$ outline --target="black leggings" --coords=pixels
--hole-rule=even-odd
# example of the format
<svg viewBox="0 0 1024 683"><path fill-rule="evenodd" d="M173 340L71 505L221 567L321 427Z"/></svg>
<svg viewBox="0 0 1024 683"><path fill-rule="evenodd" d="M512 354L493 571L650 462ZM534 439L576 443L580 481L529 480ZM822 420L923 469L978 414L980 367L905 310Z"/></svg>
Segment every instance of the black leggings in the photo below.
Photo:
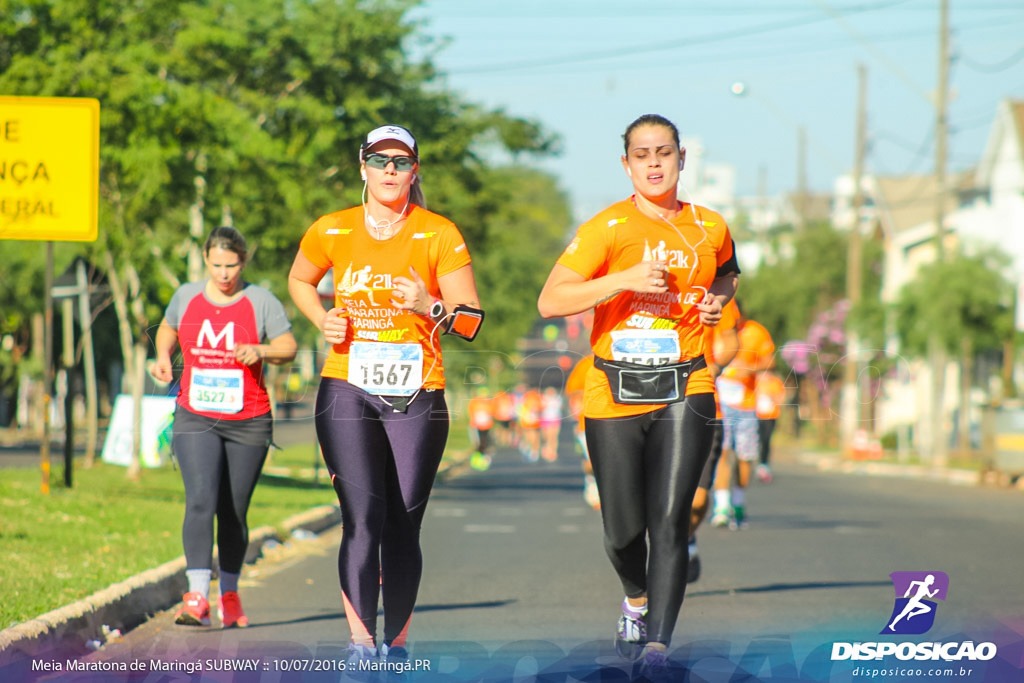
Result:
<svg viewBox="0 0 1024 683"><path fill-rule="evenodd" d="M443 390L421 391L404 414L396 412L381 399L341 379L323 378L318 395L315 422L319 441L342 510L343 532L338 561L340 583L347 609L351 606L366 632L361 635L353 625L353 615L348 615L354 639L367 634L375 639L379 597L383 591L385 641L391 642L401 636L400 645L414 608L422 572L422 557L419 544L420 530L428 499L444 450L449 428L449 417Z"/></svg>
<svg viewBox="0 0 1024 683"><path fill-rule="evenodd" d="M724 431L721 419L717 418L712 422L713 436L710 445L710 455L706 462L702 472L698 486L703 489L710 491L712 489L716 474L718 463L723 453L723 447L724 443L723 439Z"/></svg>
<svg viewBox="0 0 1024 683"><path fill-rule="evenodd" d="M765 465L769 465L770 453L770 444L772 436L776 423L776 419L773 418L769 419L758 419L759 443L759 463Z"/></svg>
<svg viewBox="0 0 1024 683"><path fill-rule="evenodd" d="M619 577L627 598L648 597L647 635L650 642L669 643L684 597L689 557L687 541L692 502L702 470L710 452L715 407L714 394L689 395L686 400L637 417L600 419L587 417L585 427L588 447L601 499L606 551Z"/></svg>
<svg viewBox="0 0 1024 683"><path fill-rule="evenodd" d="M212 569L214 516L217 520L218 563L221 569L230 573L240 573L249 541L247 510L268 451L272 433L271 414L241 421L217 420L197 415L179 407L175 414L172 447L181 471L186 497L185 514L182 530L183 545L188 569Z"/></svg>

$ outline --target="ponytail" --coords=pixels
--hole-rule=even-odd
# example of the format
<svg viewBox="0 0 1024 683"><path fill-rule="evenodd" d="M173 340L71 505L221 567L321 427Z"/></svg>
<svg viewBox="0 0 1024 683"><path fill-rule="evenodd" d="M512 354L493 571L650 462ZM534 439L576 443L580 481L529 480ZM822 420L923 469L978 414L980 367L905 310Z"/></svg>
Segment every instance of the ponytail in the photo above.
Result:
<svg viewBox="0 0 1024 683"><path fill-rule="evenodd" d="M409 195L409 203L420 207L427 210L427 205L418 173L415 180L411 185Z"/></svg>

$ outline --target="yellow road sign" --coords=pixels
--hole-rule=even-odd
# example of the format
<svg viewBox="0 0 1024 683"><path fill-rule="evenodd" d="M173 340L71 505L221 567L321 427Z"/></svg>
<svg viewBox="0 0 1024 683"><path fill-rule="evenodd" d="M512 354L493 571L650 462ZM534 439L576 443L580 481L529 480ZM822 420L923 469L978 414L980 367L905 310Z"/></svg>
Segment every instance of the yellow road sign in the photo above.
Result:
<svg viewBox="0 0 1024 683"><path fill-rule="evenodd" d="M98 229L99 137L99 101L91 98L57 98L0 96L0 240L95 241Z"/></svg>

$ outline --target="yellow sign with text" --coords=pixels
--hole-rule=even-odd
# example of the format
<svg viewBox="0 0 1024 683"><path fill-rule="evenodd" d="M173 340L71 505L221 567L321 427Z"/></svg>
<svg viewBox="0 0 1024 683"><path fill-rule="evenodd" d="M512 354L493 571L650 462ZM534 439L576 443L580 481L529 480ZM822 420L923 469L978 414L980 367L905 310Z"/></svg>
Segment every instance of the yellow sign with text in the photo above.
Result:
<svg viewBox="0 0 1024 683"><path fill-rule="evenodd" d="M99 100L87 98L57 98L0 96L0 240L95 241L98 230L99 136Z"/></svg>

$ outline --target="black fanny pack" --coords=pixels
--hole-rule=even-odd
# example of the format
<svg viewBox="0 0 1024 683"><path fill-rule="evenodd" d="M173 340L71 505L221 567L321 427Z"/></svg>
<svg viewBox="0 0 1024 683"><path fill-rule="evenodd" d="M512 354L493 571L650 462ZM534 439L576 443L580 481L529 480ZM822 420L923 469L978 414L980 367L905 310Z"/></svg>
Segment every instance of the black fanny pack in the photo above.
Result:
<svg viewBox="0 0 1024 683"><path fill-rule="evenodd" d="M688 378L694 372L707 366L704 355L684 362L653 366L620 361L610 361L596 356L593 364L607 376L614 402L621 404L668 404L684 400Z"/></svg>

